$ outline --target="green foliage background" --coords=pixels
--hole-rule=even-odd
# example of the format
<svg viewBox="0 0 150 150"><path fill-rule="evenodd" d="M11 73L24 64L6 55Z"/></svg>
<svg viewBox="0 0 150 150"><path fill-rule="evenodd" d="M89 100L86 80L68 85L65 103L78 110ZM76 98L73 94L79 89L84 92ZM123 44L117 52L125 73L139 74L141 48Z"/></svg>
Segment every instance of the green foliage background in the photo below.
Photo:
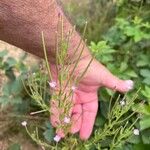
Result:
<svg viewBox="0 0 150 150"><path fill-rule="evenodd" d="M80 2L76 0L65 3L66 10L79 31L83 30L86 20L88 23L86 37L90 48L100 62L106 65L111 72L123 79L132 79L135 83L135 89L127 96L130 98L132 94L140 88L141 88L136 104L132 109L140 114L140 120L135 126L140 129L140 136L136 137L135 136L128 140L121 149L126 150L143 150L150 149L150 137L149 139L150 131L150 8L150 0L92 0L86 1L84 0ZM27 114L33 110L38 110L36 104L30 101L31 99L24 90L21 79L25 79L24 74L29 72L28 68L22 61L27 57L24 55L18 60L11 57L5 58L7 55L7 50L0 52L0 68L5 74L9 78L8 82L3 85L2 90L2 95L0 98L1 107L3 111L11 106L12 111L15 117L11 115L16 126L22 119L30 117ZM95 128L100 126L103 129L104 122L106 121L106 114L108 110L108 102L112 93L112 92L107 89L102 89L99 94L100 94L99 100L100 102L99 114L96 119ZM50 142L53 138L53 131L49 123L43 123L40 127L44 133L44 137ZM19 145L14 144L10 150L15 149L19 149ZM38 71L38 67L33 67L30 72ZM19 76L16 77L15 70L19 71ZM24 118L20 119L17 115L24 115ZM39 118L34 122L44 122ZM14 132L20 132L20 125L16 131ZM44 119L49 116L44 115ZM48 101L49 96L47 98Z"/></svg>
<svg viewBox="0 0 150 150"><path fill-rule="evenodd" d="M93 0L83 6L78 7L78 5L75 1L67 4L66 8L71 15L79 30L82 30L85 22L88 22L87 32L86 36L91 50L96 56L99 61L107 66L111 72L123 79L132 79L135 84L135 91L141 87L141 91L138 98L137 103L139 103L132 109L138 111L141 115L141 119L138 125L141 131L141 134L139 138L135 138L131 143L138 144L136 145L126 145L125 149L138 149L142 150L149 149L149 145L142 145L145 144L150 144L149 134L150 132L150 8L150 1L146 0L120 0L116 1L106 0ZM102 113L104 108L104 106L109 97L112 93L108 90L103 89L100 94L101 108ZM145 103L140 103L143 101Z"/></svg>

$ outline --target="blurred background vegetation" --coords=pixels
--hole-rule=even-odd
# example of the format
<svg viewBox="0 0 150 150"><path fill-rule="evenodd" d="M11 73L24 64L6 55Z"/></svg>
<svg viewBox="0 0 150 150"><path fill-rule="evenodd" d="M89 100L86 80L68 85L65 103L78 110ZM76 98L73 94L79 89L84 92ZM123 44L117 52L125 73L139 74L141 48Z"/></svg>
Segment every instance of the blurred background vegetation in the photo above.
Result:
<svg viewBox="0 0 150 150"><path fill-rule="evenodd" d="M132 79L135 83L135 88L129 95L129 97L136 91L141 88L137 102L133 110L138 112L141 114L140 119L136 126L140 129L140 136L131 138L133 139L126 142L122 150L145 150L150 149L150 78L150 0L80 0L62 0L67 14L71 19L72 23L76 25L79 32L82 32L86 22L88 22L88 25L86 35L89 47L98 60L106 66L113 73L123 79ZM27 115L35 108L34 104L31 104L30 99L24 91L20 79L22 75L29 72L29 65L22 62L28 58L27 54L22 53L19 59L15 59L16 52L13 57L9 56L9 50L0 48L0 77L6 78L4 82L0 81L1 86L0 99L1 107L0 130L4 130L0 135L2 138L6 133L10 134L10 127L14 126L18 126L18 129L14 128L13 132L17 133L20 132L20 128L17 123L23 118L8 119L7 117L3 117L4 113L9 115L12 114L22 115L26 118L31 117ZM103 122L106 120L107 104L112 93L109 89L102 89L100 93L100 106L99 113L102 115L98 115L95 126L102 126ZM33 72L38 70L38 62L30 66L30 71ZM7 125L3 125L5 121Z"/></svg>

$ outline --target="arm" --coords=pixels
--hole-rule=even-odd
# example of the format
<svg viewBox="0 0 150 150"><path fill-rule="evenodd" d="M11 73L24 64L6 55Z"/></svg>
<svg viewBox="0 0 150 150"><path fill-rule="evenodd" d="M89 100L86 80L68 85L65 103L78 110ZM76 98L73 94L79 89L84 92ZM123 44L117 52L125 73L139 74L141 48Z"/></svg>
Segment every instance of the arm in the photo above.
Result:
<svg viewBox="0 0 150 150"><path fill-rule="evenodd" d="M54 58L55 52L54 48L55 46L55 33L57 30L58 19L58 15L60 12L64 19L64 33L66 33L73 28L72 27L72 26L67 19L63 13L60 7L55 0L27 0L23 1L17 0L1 0L0 5L0 40L2 40L6 42L16 46L28 52L38 56L43 57L43 50L41 46L41 33L43 30L44 34L47 48L48 52L48 56L52 59ZM71 57L72 55L77 43L79 42L80 38L79 33L75 32L70 43L69 54ZM83 57L90 55L87 47L85 47L83 54L82 58Z"/></svg>

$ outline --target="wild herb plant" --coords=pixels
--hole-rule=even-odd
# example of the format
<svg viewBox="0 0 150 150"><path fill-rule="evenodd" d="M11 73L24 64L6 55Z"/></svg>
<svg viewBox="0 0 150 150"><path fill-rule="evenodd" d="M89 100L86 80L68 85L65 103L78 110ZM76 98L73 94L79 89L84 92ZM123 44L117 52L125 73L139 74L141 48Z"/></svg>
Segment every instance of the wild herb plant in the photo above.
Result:
<svg viewBox="0 0 150 150"><path fill-rule="evenodd" d="M54 78L51 70L52 70L49 64L47 56L44 34L42 32L42 40L45 58L45 63L47 68L48 76L48 81L46 77L45 79L46 79L44 84L45 84L44 88L41 87L41 82L37 84L36 78L34 78L34 75L30 75L27 80L27 87L28 87L30 91L27 90L26 85L25 87L31 98L35 100L35 102L43 109L40 111L34 113L39 113L47 111L51 115L57 115L55 114L51 114L54 112L50 109L53 109L55 106L60 112L61 110L61 114L59 115L59 119L60 123L56 126L56 131L63 130L64 134L67 135L70 130L71 125L70 116L70 109L72 108L73 94L74 90L77 88L78 84L86 72L93 59L94 58L91 59L87 65L87 66L83 72L77 76L74 76L73 74L79 62L83 52L84 48L84 45L80 51L79 48L83 42L82 39L81 39L75 50L73 55L76 55L77 52L79 52L79 55L75 61L76 62L72 65L74 66L66 65L72 63L69 57L68 56L68 50L70 39L74 31L74 29L71 30L73 31L69 31L67 37L64 37L63 26L63 20L61 17L61 21L58 24L58 30L56 33L56 69L56 73L58 78L57 80L55 76ZM49 87L51 91L51 97L50 106L45 103L44 99L46 91L46 85L48 82L49 86ZM39 76L42 78L38 81L42 81L43 76ZM83 34L84 35L85 33L85 29ZM55 136L58 137L58 135Z"/></svg>
<svg viewBox="0 0 150 150"><path fill-rule="evenodd" d="M78 19L77 23L79 27L83 28L83 25L89 17L92 21L88 21L88 41L95 41L90 45L92 50L98 49L96 53L96 58L106 65L113 73L125 79L130 78L135 81L135 90L142 87L138 100L134 102L135 106L127 112L127 117L131 115L128 114L133 111L140 114L138 115L135 114L129 119L127 129L139 116L140 120L135 125L134 127L140 129L140 135L131 135L131 137L126 140L124 138L122 144L125 143L121 148L113 148L119 150L125 149L136 150L142 150L149 149L150 139L149 141L150 127L150 105L149 98L150 100L149 77L150 58L149 43L149 39L145 39L144 36L149 33L149 24L148 22L150 14L148 0L132 0L134 1L125 0L113 1L111 7L107 7L108 1L100 0L94 0L92 5L96 9L90 8L94 11L94 15L82 6L76 11L75 5L71 6L71 13ZM65 139L59 142L57 148L60 149L109 149L109 147L115 147L112 145L118 146L115 143L122 141L122 137L120 126L125 127L126 121L113 127L111 130L110 136L105 136L105 140L100 140L96 143L92 143L92 139L94 142L94 137L97 136L104 137L104 128L108 128L108 113L109 103L108 101L112 95L112 92L106 91L102 89L100 93L100 105L92 137L87 142L80 141L76 135L67 135ZM38 121L35 123L39 128L39 136L43 143L45 143L44 137L50 146L51 144L56 150L56 145L54 141L55 133L48 120L44 125L41 123L49 117L49 109L47 112L39 107L35 101L31 101L29 97L20 92L19 95L22 101L19 100L19 104L16 104L14 99L12 102L12 97L9 97L8 91L13 91L14 85L18 85L18 87L15 91L19 92L20 80L17 84L12 84L16 82L9 82L8 86L3 85L2 96L0 99L2 105L5 106L6 102L13 104L17 109L17 113L22 120L28 120L28 129L31 133L36 118L43 118L42 122ZM45 99L43 95L42 97L48 109L49 105L50 95L48 81L49 81L47 72L39 70L32 76L34 71L28 74L28 79L31 77L35 84L42 92L45 91ZM12 59L4 59L6 53L5 51L0 54L0 69L8 75L14 80L13 76L10 72L14 73L14 69L18 68L19 71L27 67L19 67L20 65L11 65L19 63L13 63ZM126 101L130 101L134 92L133 92L126 96ZM119 103L117 105L128 104L121 100L123 95L120 95ZM28 83L25 82L28 91L31 96L31 91L29 90ZM112 106L117 97L114 93ZM139 130L132 130L135 134L139 134ZM20 111L26 112L25 115L20 115ZM37 141L40 139L34 136L38 144L43 145ZM117 136L112 135L112 130L115 131ZM99 134L94 135L97 129ZM98 5L102 6L100 12ZM99 26L99 22L103 22L101 26ZM9 120L10 120L8 116L3 116ZM31 108L30 102L34 103ZM30 110L31 116L27 115ZM98 17L96 16L100 13L101 17ZM109 11L107 16L106 8ZM4 127L0 130L4 132ZM102 12L106 12L104 16ZM43 88L46 87L46 92ZM88 11L88 14L84 13ZM98 19L102 18L102 21ZM36 132L32 134L36 135ZM86 19L83 17L87 16ZM113 137L114 141L112 142ZM9 68L7 64L9 64ZM99 32L104 31L106 32Z"/></svg>
<svg viewBox="0 0 150 150"><path fill-rule="evenodd" d="M139 135L139 130L133 128L138 119L137 114L131 110L137 97L137 92L132 99L128 99L125 95L124 97L118 96L115 102L113 96L110 101L109 108L107 115L107 118L103 127L99 127L94 130L94 135L88 140L82 142L76 135L72 135L69 133L71 125L70 110L73 104L72 103L73 99L72 99L74 91L78 86L78 84L86 72L92 60L90 61L83 73L76 77L73 76L74 71L79 61L83 51L83 48L81 51L79 48L82 43L82 38L75 51L75 52L80 51L79 55L73 66L73 69L70 67L69 62L65 62L68 57L68 53L69 41L73 33L74 29L65 37L63 31L63 19L61 18L58 25L58 30L56 36L56 64L57 80L52 71L51 65L49 65L44 37L44 35L42 32L42 38L43 46L45 57L45 61L44 63L48 71L41 72L37 72L29 75L24 85L28 93L41 109L35 112L32 112L31 115L39 114L45 112L49 115L58 115L53 113L53 108L56 107L62 113L58 116L60 121L55 128L56 132L61 130L65 133L65 138L63 139L58 135L53 132L52 126L49 125L48 132L44 132L44 135L47 141L44 140L39 130L36 126L35 129L32 133L29 128L30 124L28 125L26 121L23 121L22 124L25 128L28 134L32 139L35 142L39 145L44 149L55 149L57 150L62 149L66 150L75 149L85 149L89 150L93 148L98 149L110 148L112 150L123 145L130 136L133 135L134 130L138 132L136 135ZM46 95L50 88L50 103L45 100ZM134 115L134 120L130 120ZM85 29L83 34L85 34ZM65 91L67 87L67 92Z"/></svg>
<svg viewBox="0 0 150 150"><path fill-rule="evenodd" d="M115 24L111 27L105 35L103 35L103 41L99 41L98 43L91 42L90 49L96 54L96 58L102 62L115 74L124 79L130 78L135 81L135 89L134 91L141 87L141 92L139 92L139 99L136 103L134 110L141 114L139 127L141 131L141 138L136 138L128 142L136 144L143 142L143 144L138 145L144 149L144 143L145 144L150 144L150 142L148 139L148 133L150 128L149 119L150 114L149 110L150 106L149 102L150 98L149 96L150 92L149 84L150 80L149 76L150 72L149 73L150 55L149 46L147 43L150 38L149 34L150 28L150 23L138 16L136 16L132 18L116 18ZM108 95L113 95L109 90L101 91L101 98L103 102L107 97L108 99Z"/></svg>
<svg viewBox="0 0 150 150"><path fill-rule="evenodd" d="M6 49L0 52L0 70L1 76L4 78L1 78L1 82L3 82L4 80L5 81L3 85L2 83L0 85L0 99L1 109L5 110L5 108L9 106L13 106L13 109L17 110L19 105L23 102L23 95L22 90L23 92L23 87L21 82L21 78L22 74L27 72L27 67L23 62L27 56L26 52L25 54L24 52L19 59L16 59L12 57L8 56L8 52Z"/></svg>

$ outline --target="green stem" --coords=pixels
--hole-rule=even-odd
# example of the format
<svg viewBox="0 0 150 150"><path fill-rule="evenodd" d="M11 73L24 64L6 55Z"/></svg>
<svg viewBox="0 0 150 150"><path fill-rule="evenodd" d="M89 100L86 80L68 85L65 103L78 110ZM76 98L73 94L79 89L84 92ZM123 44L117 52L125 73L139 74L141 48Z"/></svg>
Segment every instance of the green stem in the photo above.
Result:
<svg viewBox="0 0 150 150"><path fill-rule="evenodd" d="M49 65L48 60L46 48L45 44L45 40L43 32L42 33L42 41L44 53L46 64L48 71L49 76L51 81L52 81L52 77Z"/></svg>

